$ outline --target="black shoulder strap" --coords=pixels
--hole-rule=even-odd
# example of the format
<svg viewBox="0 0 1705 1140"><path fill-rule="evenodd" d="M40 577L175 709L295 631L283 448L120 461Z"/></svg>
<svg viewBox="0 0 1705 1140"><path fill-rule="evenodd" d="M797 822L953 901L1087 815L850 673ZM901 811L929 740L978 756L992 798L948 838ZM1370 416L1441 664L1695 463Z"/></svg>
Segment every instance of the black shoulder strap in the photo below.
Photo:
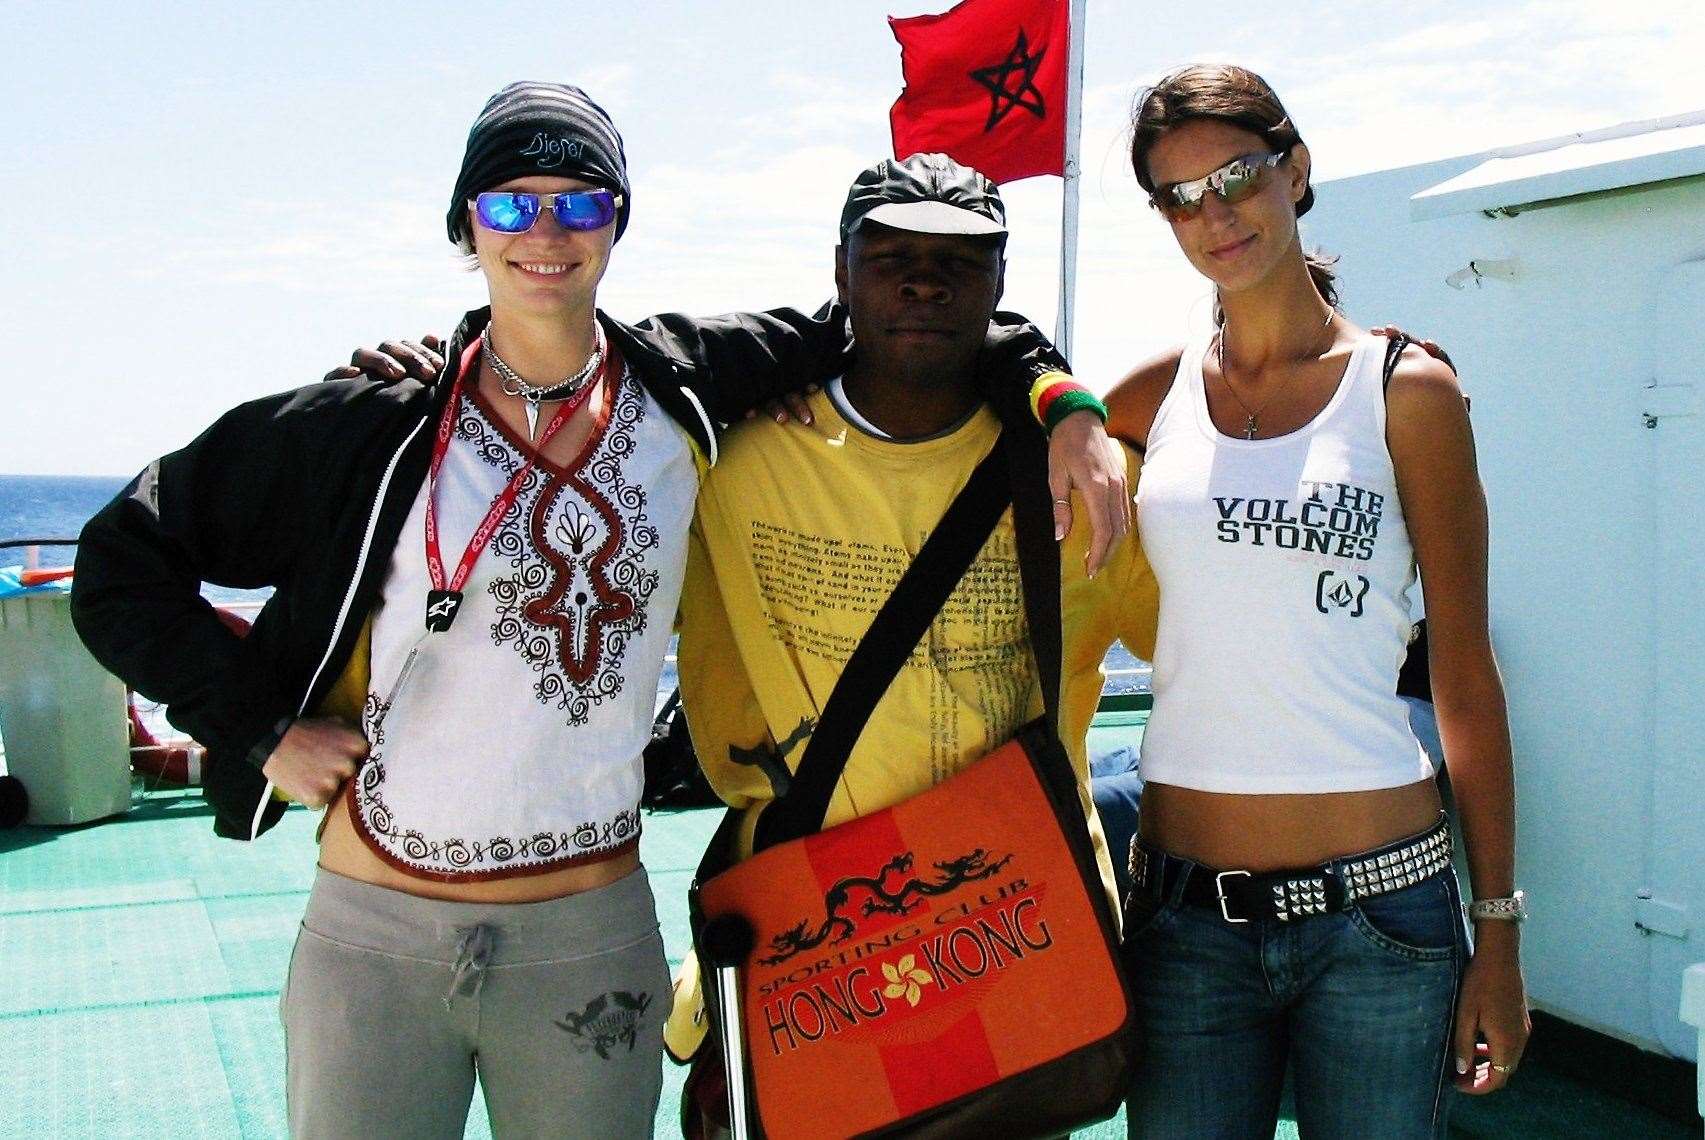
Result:
<svg viewBox="0 0 1705 1140"><path fill-rule="evenodd" d="M1387 338L1387 345L1382 376L1382 391L1388 388L1403 352L1412 342L1406 335L1398 334Z"/></svg>
<svg viewBox="0 0 1705 1140"><path fill-rule="evenodd" d="M1054 538L1053 505L1048 480L1048 439L1039 426L1030 423L1008 428L1003 435L1009 455L1008 474L1013 504L1015 533L1029 636L1042 694L1047 727L1054 736L1059 737L1059 708L1063 645L1062 638L1060 550ZM1081 518L1077 525L1088 525Z"/></svg>
<svg viewBox="0 0 1705 1140"><path fill-rule="evenodd" d="M1400 358L1405 348L1414 342L1405 335L1399 334L1389 338L1383 372L1382 391L1388 390ZM1436 346L1431 353L1455 373L1454 363L1447 352ZM1471 400L1465 393L1462 398L1466 409L1471 410Z"/></svg>
<svg viewBox="0 0 1705 1140"><path fill-rule="evenodd" d="M1047 487L1043 477L1015 478L1013 455L1004 443L1010 429L973 473L875 617L842 672L824 708L786 796L771 803L759 818L753 844L758 850L820 830L836 785L864 726L887 689L982 548L1012 498L1014 485L1040 485L1045 500ZM1052 638L1037 636L1037 621L1048 622L1046 612L1028 604L1032 574L1024 574L1032 638L1039 660L1047 653L1053 667L1042 666L1044 695L1052 719L1058 691L1058 559L1049 535L1044 535L1054 567ZM1026 568L1028 544L1020 527L1020 568Z"/></svg>

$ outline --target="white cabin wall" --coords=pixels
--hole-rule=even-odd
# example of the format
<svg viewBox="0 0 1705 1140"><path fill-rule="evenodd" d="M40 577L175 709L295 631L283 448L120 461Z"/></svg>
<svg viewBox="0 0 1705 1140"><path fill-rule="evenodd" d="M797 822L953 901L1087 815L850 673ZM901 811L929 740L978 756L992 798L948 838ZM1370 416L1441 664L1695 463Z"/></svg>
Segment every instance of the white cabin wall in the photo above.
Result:
<svg viewBox="0 0 1705 1140"><path fill-rule="evenodd" d="M1640 388L1655 375L1651 333L1661 299L1654 295L1669 266L1705 255L1705 186L1697 180L1489 218L1478 213L1411 222L1408 197L1479 164L1473 156L1322 184L1304 227L1304 240L1340 254L1343 308L1360 324L1389 322L1438 340L1453 354L1473 403L1472 417L1491 511L1491 596L1494 638L1506 678L1516 749L1520 825L1519 882L1531 893L1534 916L1524 932L1524 963L1535 1002L1569 1018L1655 1048L1675 1042L1648 996L1649 942L1633 925L1635 891L1646 884L1652 819L1656 621L1705 621L1701 614L1667 612L1654 594L1650 553L1659 524L1651 463L1651 435L1641 422ZM1490 280L1456 291L1443 280L1476 257L1520 260L1517 281ZM1678 877L1691 882L1693 922L1705 926L1705 814L1691 848L1702 857ZM1691 539L1698 564L1705 565L1705 526L1694 526ZM1694 959L1705 959L1705 931L1694 932ZM1693 803L1705 802L1704 770Z"/></svg>
<svg viewBox="0 0 1705 1140"><path fill-rule="evenodd" d="M1654 728L1653 815L1647 883L1652 900L1641 904L1641 920L1651 928L1649 990L1655 1031L1675 1055L1697 1058L1700 1040L1696 1029L1675 1016L1683 978L1691 965L1705 959L1705 701L1705 499L1701 485L1705 470L1705 257L1675 263L1651 282L1651 373L1664 388L1651 393L1646 406L1657 418L1646 434L1648 465L1658 504L1652 547L1657 571L1653 584L1653 660L1657 678L1651 692ZM1705 202L1695 200L1691 212L1705 229Z"/></svg>

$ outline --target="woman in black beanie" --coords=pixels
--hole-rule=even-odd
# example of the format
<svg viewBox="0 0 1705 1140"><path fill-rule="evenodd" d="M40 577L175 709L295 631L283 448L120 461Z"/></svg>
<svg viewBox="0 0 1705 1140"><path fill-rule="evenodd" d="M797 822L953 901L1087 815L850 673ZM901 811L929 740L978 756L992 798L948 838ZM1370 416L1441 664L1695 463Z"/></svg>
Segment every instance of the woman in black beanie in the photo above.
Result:
<svg viewBox="0 0 1705 1140"><path fill-rule="evenodd" d="M426 470L376 601L362 724L369 749L328 815L317 882L295 955L285 1004L292 1127L303 1134L414 1115L403 1131L460 1133L476 1068L497 1134L649 1135L660 1088L659 1024L669 984L652 896L638 853L640 757L676 604L697 477L694 469L715 445L695 392L664 361L674 346L596 319L596 290L627 220L630 194L620 136L602 110L575 87L524 82L497 93L474 124L446 223L452 240L476 258L491 297L490 314L470 314L435 387ZM296 797L314 794L312 758L279 751L264 771ZM380 1032L402 1080L352 1083L350 1062L370 1053ZM373 1015L348 1033L352 993Z"/></svg>
<svg viewBox="0 0 1705 1140"><path fill-rule="evenodd" d="M661 1030L670 982L638 842L641 759L680 587L699 468L716 456L715 424L831 373L845 346L844 324L784 311L707 322L672 316L629 326L596 313L596 290L632 207L621 138L607 115L577 87L517 82L492 97L473 126L446 220L450 239L477 259L492 305L466 315L431 383L347 378L256 401L231 411L189 445L155 462L85 530L73 602L80 631L96 655L210 747L208 789L221 835L250 840L278 821L287 800L327 808L316 877L284 990L289 1121L294 1136L461 1136L477 1072L497 1135L649 1136L661 1085ZM275 589L247 642L226 633L197 594L201 581Z"/></svg>

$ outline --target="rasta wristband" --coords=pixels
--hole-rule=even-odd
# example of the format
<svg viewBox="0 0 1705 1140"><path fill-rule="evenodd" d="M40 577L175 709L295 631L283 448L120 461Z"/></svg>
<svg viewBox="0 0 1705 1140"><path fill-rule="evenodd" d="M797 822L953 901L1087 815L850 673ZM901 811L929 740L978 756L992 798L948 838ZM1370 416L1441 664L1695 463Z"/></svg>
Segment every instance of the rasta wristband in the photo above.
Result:
<svg viewBox="0 0 1705 1140"><path fill-rule="evenodd" d="M1050 432L1068 415L1081 410L1091 410L1105 423L1108 415L1106 407L1095 395L1065 372L1054 371L1042 374L1032 385L1029 396L1030 407L1035 418Z"/></svg>

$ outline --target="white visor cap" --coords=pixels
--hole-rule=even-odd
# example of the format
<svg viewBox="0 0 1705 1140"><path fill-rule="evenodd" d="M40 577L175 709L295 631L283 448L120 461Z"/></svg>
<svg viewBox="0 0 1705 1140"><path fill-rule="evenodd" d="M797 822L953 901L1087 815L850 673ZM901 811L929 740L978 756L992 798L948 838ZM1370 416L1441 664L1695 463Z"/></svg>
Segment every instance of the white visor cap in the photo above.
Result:
<svg viewBox="0 0 1705 1140"><path fill-rule="evenodd" d="M887 203L873 208L859 218L853 229L868 221L898 229L922 233L976 235L1006 234L1006 227L978 213L939 200L899 203Z"/></svg>

